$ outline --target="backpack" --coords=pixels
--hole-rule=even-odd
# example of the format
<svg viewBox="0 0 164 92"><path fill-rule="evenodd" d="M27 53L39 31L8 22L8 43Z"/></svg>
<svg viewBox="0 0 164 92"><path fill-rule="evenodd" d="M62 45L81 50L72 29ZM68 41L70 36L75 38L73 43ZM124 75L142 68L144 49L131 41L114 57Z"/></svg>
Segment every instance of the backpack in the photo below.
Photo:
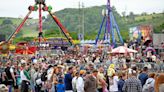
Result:
<svg viewBox="0 0 164 92"><path fill-rule="evenodd" d="M12 84L14 82L10 71L10 67L7 67L5 70L7 80L6 78L6 81L8 84Z"/></svg>
<svg viewBox="0 0 164 92"><path fill-rule="evenodd" d="M41 81L46 81L47 79L47 71L46 71L42 73L41 76Z"/></svg>
<svg viewBox="0 0 164 92"><path fill-rule="evenodd" d="M151 84L153 80L151 81L147 82L149 83L144 84L142 91L143 92L153 92L154 89L151 85Z"/></svg>

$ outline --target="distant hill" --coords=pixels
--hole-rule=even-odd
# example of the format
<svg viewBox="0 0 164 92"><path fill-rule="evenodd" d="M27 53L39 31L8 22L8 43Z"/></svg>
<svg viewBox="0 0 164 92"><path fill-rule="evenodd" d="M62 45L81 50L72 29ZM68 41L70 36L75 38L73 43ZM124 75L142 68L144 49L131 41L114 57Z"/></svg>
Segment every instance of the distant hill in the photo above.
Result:
<svg viewBox="0 0 164 92"><path fill-rule="evenodd" d="M0 17L0 32L1 34L5 34L6 35L6 39L8 39L8 38L16 29L22 21L24 19L18 18L3 17ZM37 24L38 26L37 21L39 20L33 19L28 19L25 23L23 27L21 28L20 32L16 35L16 39L22 37L32 37L37 36L38 32L37 34Z"/></svg>
<svg viewBox="0 0 164 92"><path fill-rule="evenodd" d="M113 6L112 8L113 12L117 22L120 28L121 32L122 35L124 39L127 39L128 37L128 31L130 27L132 27L140 25L152 25L154 30L154 32L156 32L158 33L162 31L163 28L164 30L164 13L155 13L151 14L143 13L139 15L137 15L132 12L131 11L130 15L125 16L121 16L116 10ZM102 21L103 16L102 15L102 10L106 8L105 7L104 5L102 6L97 6L88 8L84 8L84 14L85 38L88 39L95 39L96 36L100 27L100 25ZM82 24L80 24L80 21L82 21L83 10L79 11L79 9L75 9L69 8L54 13L60 20L67 29L72 33L80 33L79 32L79 30L82 31L82 27L81 29ZM54 24L52 20L52 17L51 19L49 15L44 23L48 25L46 25L44 26L51 28L58 28ZM77 38L77 34L73 37L76 38Z"/></svg>
<svg viewBox="0 0 164 92"><path fill-rule="evenodd" d="M103 18L102 13L102 9L105 9L105 6L94 6L96 7L84 8L84 10L79 11L79 9L68 8L54 13L60 20L64 26L68 29L71 35L74 39L77 39L77 34L80 32L82 32L82 17L84 11L84 15L85 37L85 39L95 39L96 36ZM121 31L121 34L124 40L128 39L128 32L129 28L134 26L141 25L152 25L154 30L154 32L159 33L164 29L164 13L155 13L151 14L143 13L139 15L137 15L132 12L131 11L130 15L125 16L121 16L116 10L114 7L112 7L114 15L119 26ZM0 33L6 34L8 36L11 34L20 23L22 20L23 19L15 18L9 18L1 17L0 20ZM19 38L18 42L22 36L25 37L37 37L38 33L38 24L38 20L34 19L30 19L25 25L20 33L17 38ZM59 29L50 16L48 15L45 19L44 17L43 28L44 34L46 37L55 36L53 37L59 36L58 34L60 33ZM3 20L7 20L7 24L6 21Z"/></svg>

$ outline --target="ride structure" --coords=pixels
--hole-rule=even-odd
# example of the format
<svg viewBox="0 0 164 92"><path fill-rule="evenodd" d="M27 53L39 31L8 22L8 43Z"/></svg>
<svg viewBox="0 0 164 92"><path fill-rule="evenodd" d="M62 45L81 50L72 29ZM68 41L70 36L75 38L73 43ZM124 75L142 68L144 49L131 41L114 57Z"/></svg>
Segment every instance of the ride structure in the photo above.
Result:
<svg viewBox="0 0 164 92"><path fill-rule="evenodd" d="M95 40L95 45L97 45L100 38L100 37L103 27L106 27L103 29L105 29L104 31L103 42L115 47L117 46L116 42L115 31L116 31L118 36L120 40L120 42L123 46L124 42L120 33L120 30L115 18L113 14L111 5L110 4L110 0L107 0L106 9L106 10L102 12L104 17L103 16L102 22L100 26L100 28L98 32L98 34Z"/></svg>
<svg viewBox="0 0 164 92"><path fill-rule="evenodd" d="M45 0L35 0L35 5L31 6L28 7L29 11L25 17L24 18L20 25L16 28L16 29L5 42L1 42L0 45L0 50L7 51L9 51L9 46L14 38L15 38L16 34L20 32L21 29L29 17L32 12L35 11L39 10L39 24L38 28L39 28L38 38L38 42L41 43L42 41L46 41L47 40L43 37L42 26L42 11L47 11L51 17L52 17L54 21L59 27L62 32L69 42L71 46L72 45L74 44L73 41L73 40L68 31L61 23L57 17L51 13L52 7L53 6L47 6L45 2Z"/></svg>

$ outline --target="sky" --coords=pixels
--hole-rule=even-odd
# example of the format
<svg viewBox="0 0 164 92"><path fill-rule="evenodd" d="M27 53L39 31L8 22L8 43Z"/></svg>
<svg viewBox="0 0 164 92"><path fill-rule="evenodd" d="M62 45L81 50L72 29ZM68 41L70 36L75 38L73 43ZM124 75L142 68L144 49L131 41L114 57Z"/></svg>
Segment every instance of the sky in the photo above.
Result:
<svg viewBox="0 0 164 92"><path fill-rule="evenodd" d="M142 14L140 13L145 12L150 13L157 12L155 13L164 12L164 0L111 0L111 5L116 7L116 10L121 14L124 10L126 13L127 14L132 11L133 12L136 14ZM16 17L23 18L28 12L28 8L30 5L34 5L34 0L0 0L0 17ZM53 12L61 10L65 8L78 8L79 4L79 2L83 2L85 7L97 6L104 5L106 4L107 0L46 0L47 5L51 5L53 8L52 12ZM33 12L29 17L38 18L38 14L37 12ZM47 15L49 13L44 13L44 15Z"/></svg>

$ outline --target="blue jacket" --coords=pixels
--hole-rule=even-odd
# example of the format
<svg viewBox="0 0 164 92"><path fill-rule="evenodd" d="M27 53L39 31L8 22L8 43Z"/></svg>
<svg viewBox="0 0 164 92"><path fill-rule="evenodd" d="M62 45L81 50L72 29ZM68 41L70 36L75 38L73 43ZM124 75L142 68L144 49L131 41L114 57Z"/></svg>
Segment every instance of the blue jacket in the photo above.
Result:
<svg viewBox="0 0 164 92"><path fill-rule="evenodd" d="M57 84L56 87L57 92L65 92L65 85L63 84Z"/></svg>
<svg viewBox="0 0 164 92"><path fill-rule="evenodd" d="M146 73L142 73L139 75L139 79L141 82L142 86L145 84L147 79L148 79L148 75Z"/></svg>
<svg viewBox="0 0 164 92"><path fill-rule="evenodd" d="M72 75L70 73L66 73L68 74L65 74L64 82L65 84L66 90L72 90Z"/></svg>
<svg viewBox="0 0 164 92"><path fill-rule="evenodd" d="M123 79L120 79L118 82L118 92L123 92L122 89L125 82Z"/></svg>

